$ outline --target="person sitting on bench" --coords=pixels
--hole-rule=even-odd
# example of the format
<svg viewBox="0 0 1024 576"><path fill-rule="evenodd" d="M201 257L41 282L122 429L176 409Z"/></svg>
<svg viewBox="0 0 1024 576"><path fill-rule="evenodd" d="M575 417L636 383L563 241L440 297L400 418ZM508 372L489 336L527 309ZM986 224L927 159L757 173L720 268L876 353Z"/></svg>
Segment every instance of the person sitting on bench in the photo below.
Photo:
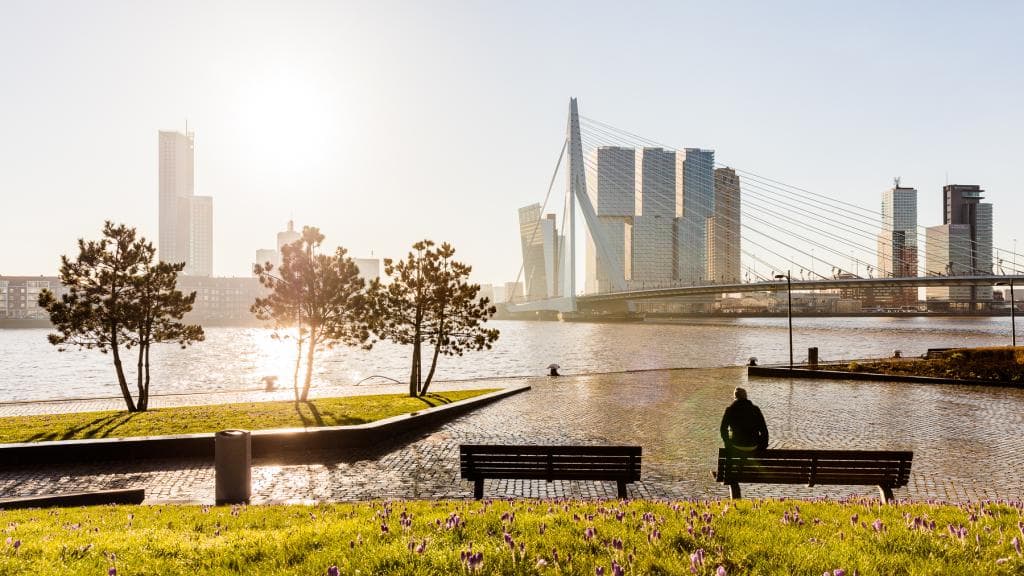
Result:
<svg viewBox="0 0 1024 576"><path fill-rule="evenodd" d="M726 448L739 451L752 452L764 450L768 447L769 435L766 423L761 410L748 399L746 389L737 386L734 391L734 402L726 408L721 422L720 433Z"/></svg>

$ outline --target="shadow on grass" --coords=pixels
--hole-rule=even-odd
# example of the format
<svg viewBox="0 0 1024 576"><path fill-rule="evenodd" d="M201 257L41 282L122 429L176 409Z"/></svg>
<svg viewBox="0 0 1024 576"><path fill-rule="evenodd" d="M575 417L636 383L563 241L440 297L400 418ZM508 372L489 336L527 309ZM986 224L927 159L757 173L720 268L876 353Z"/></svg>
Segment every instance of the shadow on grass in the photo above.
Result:
<svg viewBox="0 0 1024 576"><path fill-rule="evenodd" d="M97 438L107 437L121 426L129 422L136 414L125 412L100 417L73 427L62 430L35 434L28 438L27 442L39 441L62 440Z"/></svg>
<svg viewBox="0 0 1024 576"><path fill-rule="evenodd" d="M453 400L441 394L435 393L431 393L423 396L416 397L430 407L435 407L442 404L448 404L453 402Z"/></svg>

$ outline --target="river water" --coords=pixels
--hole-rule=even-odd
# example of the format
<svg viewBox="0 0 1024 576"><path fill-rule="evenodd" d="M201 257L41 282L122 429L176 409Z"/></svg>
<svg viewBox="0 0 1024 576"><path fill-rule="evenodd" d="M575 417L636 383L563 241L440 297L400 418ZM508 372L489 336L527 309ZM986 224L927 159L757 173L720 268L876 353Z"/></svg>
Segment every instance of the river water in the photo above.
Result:
<svg viewBox="0 0 1024 576"><path fill-rule="evenodd" d="M436 379L486 378L543 374L548 363L560 363L563 373L575 373L691 367L717 367L743 364L753 355L763 364L788 360L788 338L785 318L751 318L745 319L688 320L675 323L583 323L494 321L502 336L492 350L441 359ZM294 349L291 341L274 339L270 330L255 328L207 328L205 341L184 350L172 345L153 346L152 357L152 394L185 393L258 388L264 376L278 376L280 384L290 384L294 365ZM822 360L887 356L898 348L905 356L923 354L927 348L1010 344L1010 318L799 318L794 319L795 360L805 359L808 346L818 346ZM59 351L46 341L47 329L0 329L0 402L50 399L118 396L111 357L92 350ZM339 347L320 354L313 385L320 387L356 383L368 378L366 385L383 381L380 376L403 380L407 374L411 349L379 342L370 352ZM125 358L131 378L134 366L134 353Z"/></svg>

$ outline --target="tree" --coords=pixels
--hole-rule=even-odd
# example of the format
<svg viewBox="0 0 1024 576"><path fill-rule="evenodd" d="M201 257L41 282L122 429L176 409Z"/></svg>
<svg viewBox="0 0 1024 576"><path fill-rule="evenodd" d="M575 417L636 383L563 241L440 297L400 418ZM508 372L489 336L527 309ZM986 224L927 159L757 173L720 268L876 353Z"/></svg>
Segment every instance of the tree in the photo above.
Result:
<svg viewBox="0 0 1024 576"><path fill-rule="evenodd" d="M380 338L413 347L409 384L410 396L417 397L426 394L435 372L439 355L462 355L465 351L489 349L500 333L495 329L487 329L482 325L497 311L486 298L478 299L479 285L467 283L472 268L453 259L455 249L446 243L435 249L433 240L424 240L414 244L405 260L397 261L385 259L385 272L393 281L386 285L375 280L372 286L374 330ZM430 367L425 381L423 375L422 347L425 342L434 346Z"/></svg>
<svg viewBox="0 0 1024 576"><path fill-rule="evenodd" d="M50 290L43 290L37 303L48 312L57 333L48 335L48 341L62 351L71 346L111 353L120 389L129 412L147 410L150 381L149 350L153 342L177 341L184 349L190 343L203 340L204 335L201 327L178 322L191 308L196 294L185 296L176 289L177 274L185 264L153 263L156 249L132 228L106 221L99 241L78 240L79 254L75 260L61 256L60 280L68 291L58 300ZM138 347L137 380L138 402L132 397L121 359L121 345L128 349Z"/></svg>
<svg viewBox="0 0 1024 576"><path fill-rule="evenodd" d="M259 319L274 321L275 337L281 338L284 331L295 329L297 352L293 383L296 401L306 402L312 383L315 353L340 343L350 346L372 347L367 319L368 305L365 282L359 275L358 269L344 248L339 247L333 255L319 253L319 249L324 239L318 228L306 226L303 230L301 238L294 243L282 247L282 263L276 273L272 264L256 265L254 269L261 284L271 291L266 297L256 299L251 308ZM298 385L298 374L305 346L306 370L301 394Z"/></svg>
<svg viewBox="0 0 1024 576"><path fill-rule="evenodd" d="M180 322L185 314L191 310L196 297L195 291L186 296L176 288L177 276L184 269L185 263L168 263L161 261L154 265L150 259L145 265L142 273L133 278L132 298L129 305L129 348L132 344L138 347L137 375L138 407L141 412L147 410L150 390L150 363L149 352L152 343L176 343L183 349L192 343L206 339L203 330L199 325L188 325ZM152 244L147 244L148 249L152 252Z"/></svg>

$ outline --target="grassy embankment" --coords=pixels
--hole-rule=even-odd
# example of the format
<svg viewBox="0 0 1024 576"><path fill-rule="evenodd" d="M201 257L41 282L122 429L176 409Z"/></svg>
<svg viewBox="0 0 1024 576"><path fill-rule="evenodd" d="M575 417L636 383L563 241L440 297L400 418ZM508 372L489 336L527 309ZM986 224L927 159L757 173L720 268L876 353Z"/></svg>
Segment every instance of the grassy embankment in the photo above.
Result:
<svg viewBox="0 0 1024 576"><path fill-rule="evenodd" d="M1024 534L1022 503L959 506L926 504L878 505L869 501L846 502L753 501L660 503L647 501L561 502L520 500L488 502L454 501L339 504L335 505L244 507L146 506L0 512L7 543L0 543L0 574L106 574L113 567L118 575L141 574L411 574L652 574L873 575L879 574L1006 575L1024 573L1024 564L1019 547Z"/></svg>
<svg viewBox="0 0 1024 576"><path fill-rule="evenodd" d="M238 428L251 430L260 429L356 425L387 418L465 399L492 392L496 389L435 392L419 399L400 394L313 399L303 404L290 401L258 402L162 408L142 412L108 411L10 417L0 418L0 443L199 433Z"/></svg>
<svg viewBox="0 0 1024 576"><path fill-rule="evenodd" d="M848 364L822 365L820 369L911 376L918 376L1011 383L1024 386L1024 347L990 347L957 349L942 353L937 357L925 359L894 359L869 362L852 362Z"/></svg>

